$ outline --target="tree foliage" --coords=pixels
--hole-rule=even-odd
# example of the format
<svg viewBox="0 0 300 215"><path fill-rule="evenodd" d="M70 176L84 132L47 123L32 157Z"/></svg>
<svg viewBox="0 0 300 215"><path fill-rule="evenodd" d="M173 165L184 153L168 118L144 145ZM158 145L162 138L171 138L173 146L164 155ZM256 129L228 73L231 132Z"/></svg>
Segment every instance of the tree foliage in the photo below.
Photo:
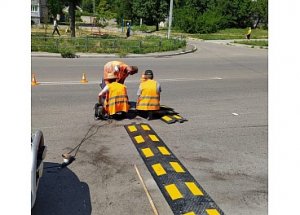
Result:
<svg viewBox="0 0 300 215"><path fill-rule="evenodd" d="M137 19L135 15L133 14L132 9L132 4L133 4L131 0L114 0L114 3L111 3L113 9L112 9L113 11L116 15L116 19L118 24L120 24L122 23L122 19L130 20L134 20L137 21Z"/></svg>
<svg viewBox="0 0 300 215"><path fill-rule="evenodd" d="M82 0L81 5L80 5L83 11L90 13L93 13L94 11L94 5L93 0Z"/></svg>
<svg viewBox="0 0 300 215"><path fill-rule="evenodd" d="M116 15L115 13L111 12L111 7L106 0L102 0L98 3L100 4L96 7L96 12L97 14L101 19L105 21L111 19L115 17Z"/></svg>
<svg viewBox="0 0 300 215"><path fill-rule="evenodd" d="M57 14L61 13L64 6L63 2L59 0L48 0L47 3L48 9L50 13L51 13L53 17L56 17Z"/></svg>
<svg viewBox="0 0 300 215"><path fill-rule="evenodd" d="M257 0L255 1L249 0L180 0L175 0L175 6L173 16L173 25L183 30L188 33L212 33L222 29L229 28L240 28L253 27L255 20L263 21L267 23L267 0Z"/></svg>
<svg viewBox="0 0 300 215"><path fill-rule="evenodd" d="M134 0L133 3L132 11L137 17L142 18L144 23L148 25L155 25L157 32L159 29L159 24L161 21L165 21L165 20L168 15L169 9L169 5L167 0Z"/></svg>
<svg viewBox="0 0 300 215"><path fill-rule="evenodd" d="M225 28L241 28L262 26L266 28L268 27L268 0L174 0L173 13L173 20L172 25L187 33L212 33ZM48 0L49 9L54 14L61 10L60 6L65 4L69 6L71 19L71 26L72 36L75 36L75 11L74 14L74 21L73 23L72 12L76 10L76 5L80 4L84 11L92 13L94 8L93 4L95 3L95 12L104 20L115 18L120 25L123 19L128 20L132 20L134 24L138 25L141 17L143 20L143 24L156 26L156 30L159 30L159 23L169 17L169 10L170 0L83 0Z"/></svg>
<svg viewBox="0 0 300 215"><path fill-rule="evenodd" d="M260 24L262 24L264 28L268 29L268 0L255 0L257 1L253 2L254 7L254 11L255 27L256 27Z"/></svg>

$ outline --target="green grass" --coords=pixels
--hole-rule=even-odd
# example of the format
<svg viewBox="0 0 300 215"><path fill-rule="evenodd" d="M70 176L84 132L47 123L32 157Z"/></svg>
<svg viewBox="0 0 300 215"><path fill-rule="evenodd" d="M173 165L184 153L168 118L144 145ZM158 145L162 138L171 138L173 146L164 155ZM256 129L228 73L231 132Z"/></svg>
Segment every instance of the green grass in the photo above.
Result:
<svg viewBox="0 0 300 215"><path fill-rule="evenodd" d="M247 29L226 29L224 30L220 30L219 32L208 34L187 34L188 38L189 37L206 40L221 40L240 39L246 39L246 37ZM268 32L267 30L257 29L252 29L251 38L252 39L268 39Z"/></svg>
<svg viewBox="0 0 300 215"><path fill-rule="evenodd" d="M261 41L251 40L249 41L247 40L243 41L234 41L234 43L243 44L251 46L257 46L264 47L268 47L268 41Z"/></svg>
<svg viewBox="0 0 300 215"><path fill-rule="evenodd" d="M242 39L246 39L246 34L248 30L248 28L244 29L227 29L221 30L215 33L207 34L191 34L183 33L180 29L176 28L172 28L171 31L171 35L175 37L179 36L183 36L185 38L189 37L194 38L205 40L227 40ZM134 25L133 30L138 30L144 32L148 31L149 32L154 32L166 36L168 35L168 27L160 27L158 32L155 31L155 26L143 26L140 28L139 26L135 26ZM268 30L258 29L252 29L251 38L252 39L268 39Z"/></svg>
<svg viewBox="0 0 300 215"><path fill-rule="evenodd" d="M170 39L170 40L155 36L137 37L137 36L124 39L124 37L118 37L115 35L111 35L107 34L102 36L92 36L69 38L71 37L55 37L48 35L32 35L31 39L31 43L32 51L37 51L50 52L61 53L65 55L72 53L80 52L97 53L120 53L120 55L124 55L125 53L129 53L144 54L148 53L168 51L173 50L177 50L181 48L185 48L186 44L186 40Z"/></svg>
<svg viewBox="0 0 300 215"><path fill-rule="evenodd" d="M168 27L160 27L159 31L155 31L155 26L147 26L143 25L142 27L136 26L131 27L133 31L154 32L162 36L163 37L155 36L139 36L135 34L129 38L126 38L125 34L118 32L110 32L102 28L101 31L107 33L103 35L93 35L91 31L83 28L76 29L76 38L71 38L69 33L65 32L63 27L60 29L61 37L55 36L51 36L53 30L52 27L40 28L31 27L31 37L32 51L40 51L61 53L68 52L110 53L119 53L120 56L126 55L130 53L142 54L182 49L186 49L186 40L174 39L169 40L165 39L168 34ZM172 38L195 38L205 40L234 40L239 39L244 41L234 41L237 43L253 46L259 46L263 48L268 46L268 41L256 41L252 39L268 39L268 30L256 29L252 29L251 42L246 40L246 34L248 29L229 29L221 30L215 33L209 34L190 34L182 33L178 28L172 28L171 34ZM88 51L86 47L86 38L88 38Z"/></svg>

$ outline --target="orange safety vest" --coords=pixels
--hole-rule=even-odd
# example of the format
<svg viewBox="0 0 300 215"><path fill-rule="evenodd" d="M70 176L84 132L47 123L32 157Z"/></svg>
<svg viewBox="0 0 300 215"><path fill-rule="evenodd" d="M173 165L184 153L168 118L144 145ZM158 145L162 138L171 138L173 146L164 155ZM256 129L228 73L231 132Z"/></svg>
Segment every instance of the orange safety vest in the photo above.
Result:
<svg viewBox="0 0 300 215"><path fill-rule="evenodd" d="M129 73L126 73L125 75L124 70L127 68L125 67L129 67L128 65L120 61L111 61L107 63L106 63L104 67L104 80L107 77L108 73L115 73L116 77L117 75L117 80L115 80L119 83L124 84L125 79L128 77ZM119 72L115 72L115 67L118 66L119 66ZM108 83L108 82L106 79L105 82L106 86Z"/></svg>
<svg viewBox="0 0 300 215"><path fill-rule="evenodd" d="M128 96L127 95L126 87L122 84L115 82L108 84L109 91L107 94L106 99L104 103L104 107L110 116L111 115L115 114L115 113L123 111L124 112L128 112L129 108Z"/></svg>
<svg viewBox="0 0 300 215"><path fill-rule="evenodd" d="M157 93L157 82L153 80L149 79L148 80L140 84L142 93L141 94L137 102L136 109L139 110L147 110L145 111L152 110L159 110L160 108L160 95L161 94Z"/></svg>

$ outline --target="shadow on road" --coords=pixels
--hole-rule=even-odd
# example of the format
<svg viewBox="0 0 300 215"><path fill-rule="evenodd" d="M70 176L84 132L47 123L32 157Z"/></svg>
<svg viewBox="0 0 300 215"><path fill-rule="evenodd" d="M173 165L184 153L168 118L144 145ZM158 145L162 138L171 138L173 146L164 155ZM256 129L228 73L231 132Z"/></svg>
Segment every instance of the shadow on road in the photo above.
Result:
<svg viewBox="0 0 300 215"><path fill-rule="evenodd" d="M30 211L32 215L60 215L64 214L81 215L90 215L92 211L90 199L90 195L89 186L85 183L80 181L76 175L67 167L60 169L54 166L60 165L56 163L45 162L43 176L40 181L38 190L37 197L34 208Z"/></svg>

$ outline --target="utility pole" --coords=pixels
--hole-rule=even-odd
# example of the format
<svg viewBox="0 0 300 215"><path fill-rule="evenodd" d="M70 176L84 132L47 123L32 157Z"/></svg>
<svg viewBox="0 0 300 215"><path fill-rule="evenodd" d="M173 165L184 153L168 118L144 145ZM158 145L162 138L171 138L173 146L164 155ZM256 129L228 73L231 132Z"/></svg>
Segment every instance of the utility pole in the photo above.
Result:
<svg viewBox="0 0 300 215"><path fill-rule="evenodd" d="M172 13L173 7L173 0L170 0L170 5L169 18L169 22L168 35L168 39L169 39L171 35L171 31L172 19L172 15L173 11Z"/></svg>

